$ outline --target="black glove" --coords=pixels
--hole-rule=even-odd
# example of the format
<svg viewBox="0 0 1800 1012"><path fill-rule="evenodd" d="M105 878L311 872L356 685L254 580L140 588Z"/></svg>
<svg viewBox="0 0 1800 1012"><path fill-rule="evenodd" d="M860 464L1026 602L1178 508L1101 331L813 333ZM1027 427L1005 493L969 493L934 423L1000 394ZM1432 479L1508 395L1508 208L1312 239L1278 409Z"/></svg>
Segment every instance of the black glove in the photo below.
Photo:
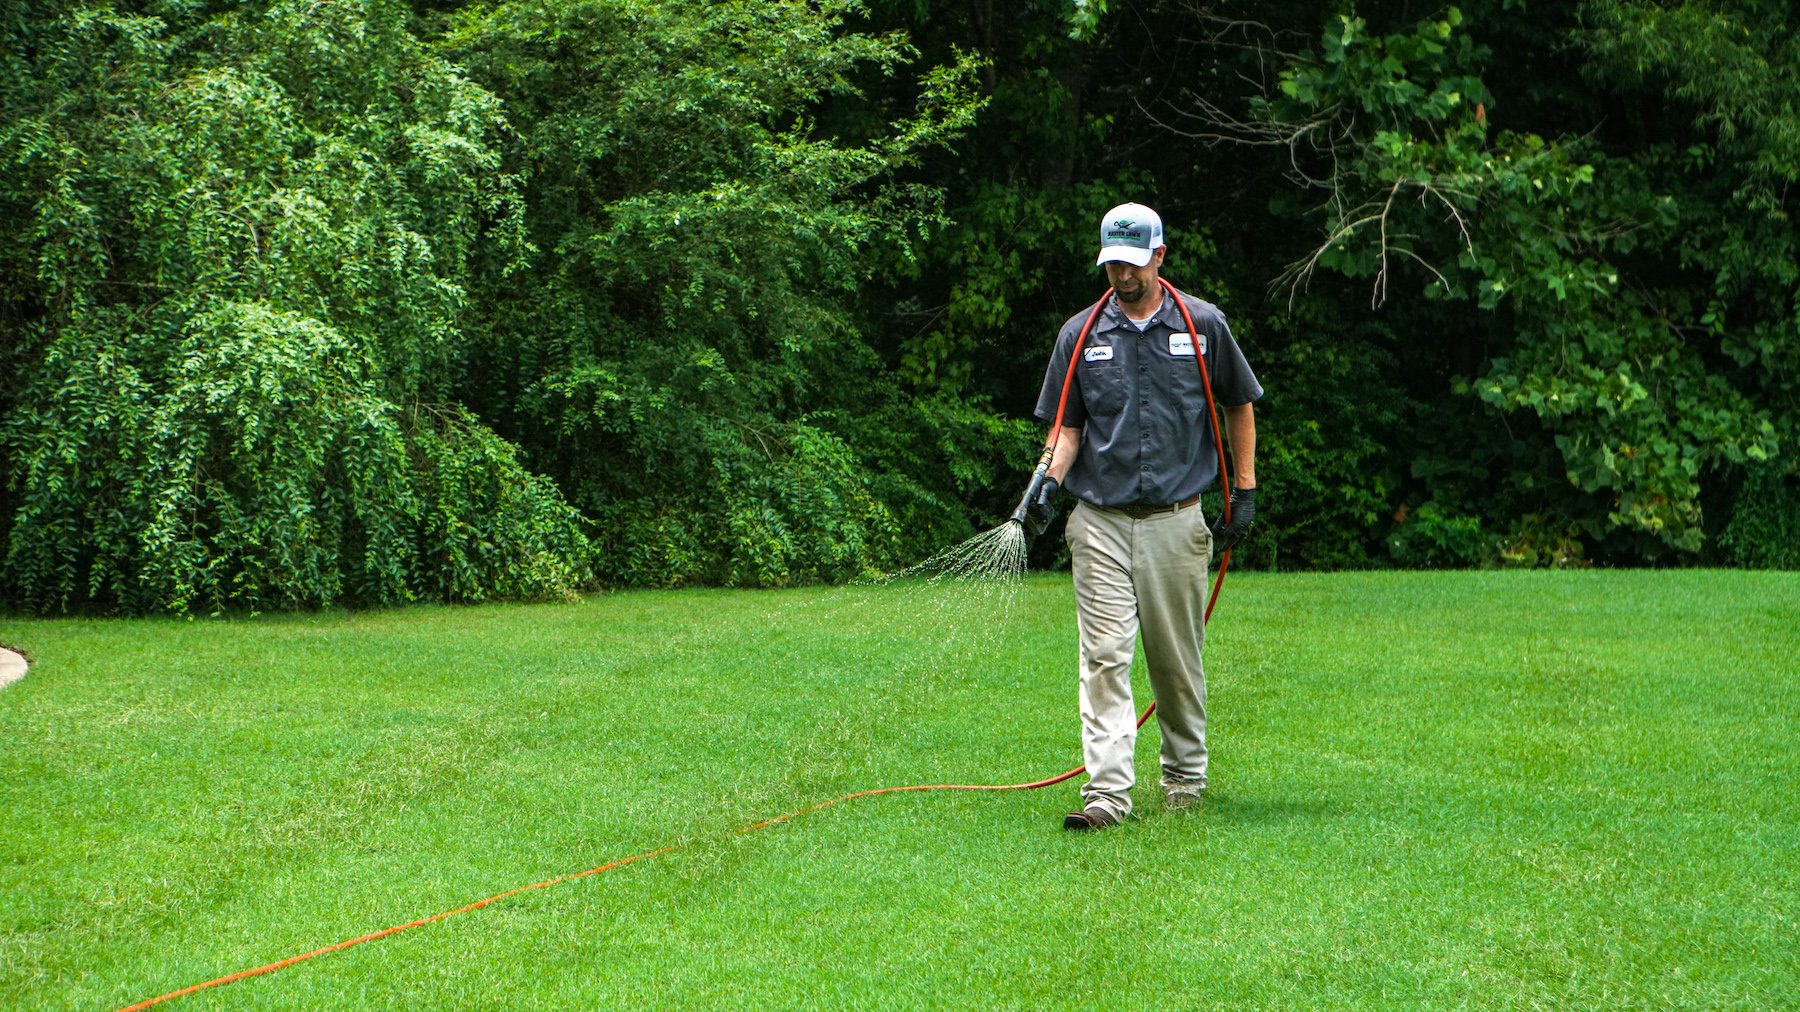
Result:
<svg viewBox="0 0 1800 1012"><path fill-rule="evenodd" d="M1039 488L1038 493L1027 505L1024 525L1028 533L1034 536L1040 535L1054 519L1057 514L1052 500L1061 487L1055 478L1045 477Z"/></svg>
<svg viewBox="0 0 1800 1012"><path fill-rule="evenodd" d="M1233 488L1230 493L1230 520L1219 528L1214 535L1214 551L1220 555L1243 542L1247 536L1255 516L1255 488Z"/></svg>

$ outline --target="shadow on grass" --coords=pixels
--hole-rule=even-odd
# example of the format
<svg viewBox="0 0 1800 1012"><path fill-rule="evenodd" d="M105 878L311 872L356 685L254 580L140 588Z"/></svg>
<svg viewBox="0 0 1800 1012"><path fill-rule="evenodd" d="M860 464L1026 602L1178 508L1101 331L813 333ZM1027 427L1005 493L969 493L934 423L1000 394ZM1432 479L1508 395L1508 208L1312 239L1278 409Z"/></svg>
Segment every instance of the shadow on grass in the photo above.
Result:
<svg viewBox="0 0 1800 1012"><path fill-rule="evenodd" d="M1245 826L1270 825L1300 820L1316 820L1329 818L1337 813L1337 806L1326 800L1292 800L1209 791L1205 800L1192 811L1168 813L1170 817L1205 821L1210 824Z"/></svg>

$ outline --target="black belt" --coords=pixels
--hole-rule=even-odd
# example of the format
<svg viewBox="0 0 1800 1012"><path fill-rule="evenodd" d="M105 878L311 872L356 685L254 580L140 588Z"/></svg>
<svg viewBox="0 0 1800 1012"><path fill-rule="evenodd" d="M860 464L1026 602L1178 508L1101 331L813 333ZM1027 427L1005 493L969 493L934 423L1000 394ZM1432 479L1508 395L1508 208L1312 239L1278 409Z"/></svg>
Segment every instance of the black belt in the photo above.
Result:
<svg viewBox="0 0 1800 1012"><path fill-rule="evenodd" d="M1196 505L1201 497L1197 494L1181 502L1170 504L1155 504L1135 503L1114 507L1106 507L1123 513L1135 519L1144 519L1154 515L1175 511Z"/></svg>

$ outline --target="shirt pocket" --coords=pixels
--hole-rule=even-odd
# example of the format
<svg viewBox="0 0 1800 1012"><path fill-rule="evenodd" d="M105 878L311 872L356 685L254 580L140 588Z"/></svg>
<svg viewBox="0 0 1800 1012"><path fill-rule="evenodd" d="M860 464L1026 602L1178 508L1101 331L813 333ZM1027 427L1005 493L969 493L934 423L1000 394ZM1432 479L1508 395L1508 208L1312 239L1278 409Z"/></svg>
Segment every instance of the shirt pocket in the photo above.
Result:
<svg viewBox="0 0 1800 1012"><path fill-rule="evenodd" d="M1196 358L1187 356L1172 357L1167 362L1172 375L1172 388L1185 404L1204 403L1206 395L1206 383ZM1212 364L1209 358L1205 364L1210 368Z"/></svg>
<svg viewBox="0 0 1800 1012"><path fill-rule="evenodd" d="M1124 373L1119 365L1112 363L1083 363L1079 372L1083 402L1090 415L1117 415L1123 411L1126 400Z"/></svg>

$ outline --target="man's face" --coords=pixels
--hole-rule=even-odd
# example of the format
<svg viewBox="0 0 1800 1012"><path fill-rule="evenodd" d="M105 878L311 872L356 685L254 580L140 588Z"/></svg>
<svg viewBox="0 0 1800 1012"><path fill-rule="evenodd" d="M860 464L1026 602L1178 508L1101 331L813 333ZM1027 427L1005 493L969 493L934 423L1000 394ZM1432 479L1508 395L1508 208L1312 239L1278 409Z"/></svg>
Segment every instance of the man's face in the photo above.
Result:
<svg viewBox="0 0 1800 1012"><path fill-rule="evenodd" d="M1163 261L1166 247L1159 247L1145 266L1139 267L1120 261L1109 261L1104 265L1109 282L1119 302L1128 308L1140 305L1146 302L1156 289L1160 266Z"/></svg>

